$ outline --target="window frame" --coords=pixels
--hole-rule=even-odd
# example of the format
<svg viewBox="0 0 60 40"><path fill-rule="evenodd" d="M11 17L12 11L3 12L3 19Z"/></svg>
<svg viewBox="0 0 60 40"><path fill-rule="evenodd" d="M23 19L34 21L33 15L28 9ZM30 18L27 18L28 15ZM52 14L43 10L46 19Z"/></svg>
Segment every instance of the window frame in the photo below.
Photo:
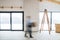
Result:
<svg viewBox="0 0 60 40"><path fill-rule="evenodd" d="M7 29L0 29L0 31L24 31L24 11L0 11L0 13L10 13L10 29L9 30ZM23 16L22 21L22 26L23 24L22 29L23 30L12 30L12 13L22 13L22 18Z"/></svg>

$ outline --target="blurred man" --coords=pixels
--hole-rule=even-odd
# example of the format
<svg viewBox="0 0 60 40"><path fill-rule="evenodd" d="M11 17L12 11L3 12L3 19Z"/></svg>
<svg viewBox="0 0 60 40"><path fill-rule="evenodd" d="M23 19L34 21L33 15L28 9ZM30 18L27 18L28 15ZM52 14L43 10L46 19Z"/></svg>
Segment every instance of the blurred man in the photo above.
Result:
<svg viewBox="0 0 60 40"><path fill-rule="evenodd" d="M31 39L32 37L33 39L32 35L32 21L30 16L27 16L26 19L26 28L25 37L29 37L27 35L28 32Z"/></svg>

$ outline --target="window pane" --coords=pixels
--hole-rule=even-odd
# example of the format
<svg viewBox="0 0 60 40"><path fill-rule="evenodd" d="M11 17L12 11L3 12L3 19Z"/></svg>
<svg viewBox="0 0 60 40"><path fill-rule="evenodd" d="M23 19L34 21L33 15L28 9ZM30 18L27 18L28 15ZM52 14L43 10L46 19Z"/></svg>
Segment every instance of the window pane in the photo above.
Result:
<svg viewBox="0 0 60 40"><path fill-rule="evenodd" d="M1 29L10 29L10 13L0 13L0 17L1 21L0 19L1 26Z"/></svg>
<svg viewBox="0 0 60 40"><path fill-rule="evenodd" d="M39 29L40 31L42 20L43 19L44 20L43 18L44 12L40 12L39 15L39 21L40 21L39 25ZM43 30L48 30L48 27L46 15L45 14L45 21L43 25ZM48 12L48 17L50 23L50 14L51 16L50 12Z"/></svg>
<svg viewBox="0 0 60 40"><path fill-rule="evenodd" d="M55 30L55 24L60 24L60 13L56 12L52 12L52 30Z"/></svg>
<svg viewBox="0 0 60 40"><path fill-rule="evenodd" d="M12 30L22 30L22 26L23 28L22 23L22 13L12 13Z"/></svg>

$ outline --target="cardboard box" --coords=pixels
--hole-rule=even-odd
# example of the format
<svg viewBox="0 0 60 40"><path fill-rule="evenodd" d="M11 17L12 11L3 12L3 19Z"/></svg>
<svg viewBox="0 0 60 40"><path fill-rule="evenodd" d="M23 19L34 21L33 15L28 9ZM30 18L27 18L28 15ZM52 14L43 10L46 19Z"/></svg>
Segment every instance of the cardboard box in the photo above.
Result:
<svg viewBox="0 0 60 40"><path fill-rule="evenodd" d="M60 33L60 24L55 24L56 29L56 33Z"/></svg>

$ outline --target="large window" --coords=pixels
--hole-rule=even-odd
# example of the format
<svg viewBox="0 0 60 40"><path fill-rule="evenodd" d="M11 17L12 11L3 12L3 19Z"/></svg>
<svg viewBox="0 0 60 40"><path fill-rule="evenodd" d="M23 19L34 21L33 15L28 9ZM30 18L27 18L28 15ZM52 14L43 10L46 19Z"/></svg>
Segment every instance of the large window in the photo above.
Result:
<svg viewBox="0 0 60 40"><path fill-rule="evenodd" d="M0 30L5 30L3 31L8 30L16 30L14 31L19 30L24 30L24 26L23 28L24 24L24 12L23 11L19 12L21 11L0 11Z"/></svg>
<svg viewBox="0 0 60 40"><path fill-rule="evenodd" d="M10 13L0 13L0 23L1 29L10 29Z"/></svg>
<svg viewBox="0 0 60 40"><path fill-rule="evenodd" d="M22 30L22 29L23 24L22 26L23 21L22 23L23 19L22 21L23 16L22 13L12 13L12 30Z"/></svg>
<svg viewBox="0 0 60 40"><path fill-rule="evenodd" d="M44 24L43 25L43 30L48 30L48 28L47 19L45 15L45 19L43 19L44 12L40 12L39 15L39 22L40 20L39 25L39 29L40 31L42 19L45 20ZM51 18L51 16L50 18L51 14L49 11L48 13L49 23Z"/></svg>
<svg viewBox="0 0 60 40"><path fill-rule="evenodd" d="M48 14L50 25L51 30L55 30L55 24L60 24L60 12L48 12ZM41 27L41 24L44 12L40 12L39 15L39 22L40 20L39 27L39 31ZM43 26L44 31L45 30L48 30L48 27L46 22L47 22L45 18L44 28Z"/></svg>
<svg viewBox="0 0 60 40"><path fill-rule="evenodd" d="M55 30L55 24L60 24L60 13L58 12L52 12L52 30Z"/></svg>

